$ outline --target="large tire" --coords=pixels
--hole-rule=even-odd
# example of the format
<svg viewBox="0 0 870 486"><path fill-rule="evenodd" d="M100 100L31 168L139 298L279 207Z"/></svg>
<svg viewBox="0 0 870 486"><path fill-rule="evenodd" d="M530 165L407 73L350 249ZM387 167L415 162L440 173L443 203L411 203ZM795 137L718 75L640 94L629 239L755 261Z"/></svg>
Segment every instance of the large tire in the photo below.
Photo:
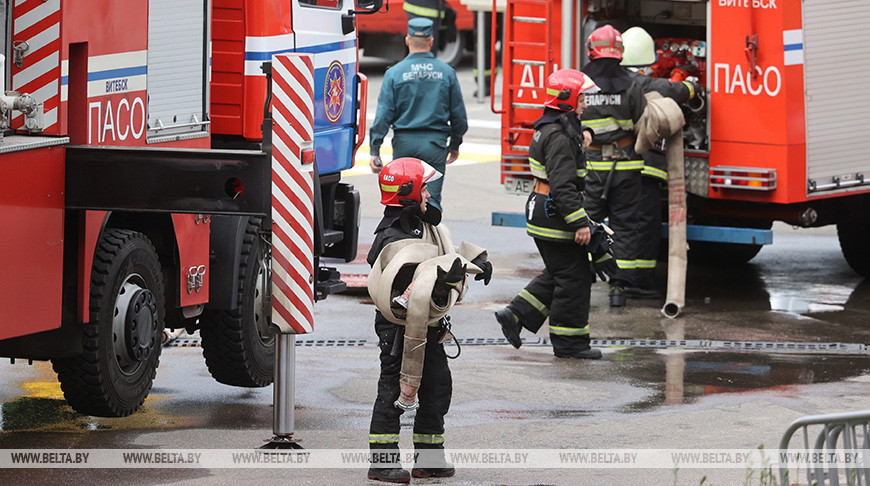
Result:
<svg viewBox="0 0 870 486"><path fill-rule="evenodd" d="M259 235L261 220L257 218L250 218L246 227L239 270L239 307L233 310L208 310L202 314L200 332L205 360L210 373L220 383L242 387L264 387L270 385L274 378L274 334L270 327L270 304L268 288L270 276L268 245Z"/></svg>
<svg viewBox="0 0 870 486"><path fill-rule="evenodd" d="M444 40L443 42L439 39L439 47L436 54L436 58L454 67L458 66L464 57L465 51L465 37L463 32L457 32L453 41Z"/></svg>
<svg viewBox="0 0 870 486"><path fill-rule="evenodd" d="M688 258L689 263L713 266L726 266L741 265L747 263L759 253L763 245L695 241L689 244ZM737 220L707 219L695 223L698 224L712 226L727 226L760 229L770 229L773 221L763 220Z"/></svg>
<svg viewBox="0 0 870 486"><path fill-rule="evenodd" d="M866 278L870 278L870 218L866 215L857 215L839 222L837 225L838 236L842 252L847 262L854 271Z"/></svg>
<svg viewBox="0 0 870 486"><path fill-rule="evenodd" d="M154 247L145 235L129 230L109 229L101 236L96 249L90 285L89 322L83 325L83 352L79 356L52 360L67 402L78 412L93 416L116 417L128 416L140 407L150 391L159 361L161 332L163 327L165 299L160 265Z"/></svg>

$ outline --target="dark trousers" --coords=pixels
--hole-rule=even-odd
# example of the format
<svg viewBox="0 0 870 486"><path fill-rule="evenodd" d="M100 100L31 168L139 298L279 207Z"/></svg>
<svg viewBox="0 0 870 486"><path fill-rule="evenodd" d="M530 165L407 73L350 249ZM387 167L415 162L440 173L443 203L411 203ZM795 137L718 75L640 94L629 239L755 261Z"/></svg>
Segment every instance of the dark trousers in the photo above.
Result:
<svg viewBox="0 0 870 486"><path fill-rule="evenodd" d="M545 267L544 271L530 282L512 301L508 306L514 314L518 316L523 327L535 334L540 328L549 316L549 330L554 352L557 356L573 354L590 348L588 317L590 308L590 294L592 278L586 247L572 243L557 243L535 238L535 243L543 260Z"/></svg>
<svg viewBox="0 0 870 486"><path fill-rule="evenodd" d="M389 322L376 310L375 329L379 339L380 357L380 377L378 383L378 394L374 405L370 429L370 449L374 452L399 452L400 415L404 412L393 405L400 395L399 376L402 360L403 340L403 327ZM415 450L436 450L443 451L444 431L444 417L449 409L452 393L452 379L443 345L438 343L438 327L430 326L428 331L422 379L418 393L419 405L414 419L413 442Z"/></svg>
<svg viewBox="0 0 870 486"><path fill-rule="evenodd" d="M645 289L655 289L655 268L660 245L662 229L661 201L662 195L661 187L662 183L661 179L653 177L642 176L642 186L640 198L637 237L638 235L638 262L636 276L636 280L632 285Z"/></svg>
<svg viewBox="0 0 870 486"><path fill-rule="evenodd" d="M601 171L589 170L586 179L586 193L585 206L588 216L593 220L600 223L608 218L610 228L614 230L612 252L620 268L612 277L611 284L615 286L631 286L636 278L638 247L637 229L639 208L638 204L641 187L640 170L614 170L609 182L609 188L606 199L602 199L607 183L609 171Z"/></svg>
<svg viewBox="0 0 870 486"><path fill-rule="evenodd" d="M448 133L433 131L422 131L418 130L404 131L395 132L392 139L393 159L404 157L413 157L424 161L444 175L446 170L446 159L448 154L447 141ZM429 203L443 212L441 192L445 176L426 184L431 196Z"/></svg>

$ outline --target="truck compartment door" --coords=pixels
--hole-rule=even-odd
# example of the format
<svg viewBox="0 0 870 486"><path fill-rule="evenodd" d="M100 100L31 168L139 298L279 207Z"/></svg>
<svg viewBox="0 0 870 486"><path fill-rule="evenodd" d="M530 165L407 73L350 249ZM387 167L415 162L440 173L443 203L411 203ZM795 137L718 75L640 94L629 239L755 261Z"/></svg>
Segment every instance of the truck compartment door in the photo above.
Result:
<svg viewBox="0 0 870 486"><path fill-rule="evenodd" d="M149 143L174 140L178 137L195 138L208 136L207 87L209 14L210 0L149 0L148 43L148 64L147 83L148 95L147 122Z"/></svg>

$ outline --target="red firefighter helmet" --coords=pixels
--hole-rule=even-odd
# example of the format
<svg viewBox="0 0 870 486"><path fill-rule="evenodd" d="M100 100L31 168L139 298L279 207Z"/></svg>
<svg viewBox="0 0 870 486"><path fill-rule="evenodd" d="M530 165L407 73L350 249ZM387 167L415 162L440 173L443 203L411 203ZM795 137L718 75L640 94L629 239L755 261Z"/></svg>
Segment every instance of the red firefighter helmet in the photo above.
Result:
<svg viewBox="0 0 870 486"><path fill-rule="evenodd" d="M551 74L547 79L546 88L546 94L544 106L564 111L573 111L577 108L579 95L583 93L590 93L598 91L598 88L590 77L579 71L572 69L560 69Z"/></svg>
<svg viewBox="0 0 870 486"><path fill-rule="evenodd" d="M423 185L430 181L436 180L443 175L430 165L418 159L409 157L395 159L386 165L381 171L379 177L381 196L381 203L387 206L403 207L423 202L421 193Z"/></svg>
<svg viewBox="0 0 870 486"><path fill-rule="evenodd" d="M624 49L622 36L618 30L608 24L594 30L590 35L586 44L589 59L607 58L622 59Z"/></svg>

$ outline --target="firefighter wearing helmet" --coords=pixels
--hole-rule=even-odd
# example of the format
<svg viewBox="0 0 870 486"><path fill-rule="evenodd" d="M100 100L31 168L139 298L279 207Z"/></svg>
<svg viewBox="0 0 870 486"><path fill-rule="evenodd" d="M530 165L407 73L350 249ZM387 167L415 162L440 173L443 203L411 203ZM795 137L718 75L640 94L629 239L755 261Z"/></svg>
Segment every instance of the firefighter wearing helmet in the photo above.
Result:
<svg viewBox="0 0 870 486"><path fill-rule="evenodd" d="M643 159L634 151L635 139L633 128L643 113L646 103L641 87L620 63L623 55L623 36L611 25L605 25L593 31L586 42L589 61L582 69L602 91L587 98L588 107L581 117L583 124L595 132L587 153L589 173L586 186L587 202L586 208L592 220L603 221L606 217L615 233L613 249L619 269L610 280L610 305L616 307L625 306L624 288L632 285L639 265L638 258L639 240L635 234L638 219Z"/></svg>
<svg viewBox="0 0 870 486"><path fill-rule="evenodd" d="M598 88L589 77L577 70L561 69L547 77L544 114L535 122L535 131L529 147L529 165L536 184L526 203L527 233L533 238L546 267L504 308L494 313L507 340L518 349L521 345L520 331L524 328L535 334L549 316L549 331L555 356L561 358L596 359L601 357L600 350L591 348L588 319L592 278L587 247L592 239L589 220L584 207L584 178L586 174L586 162L583 145L591 139L591 131L581 126L579 117L585 108L587 95L597 92ZM610 255L599 254L597 259L603 261Z"/></svg>
<svg viewBox="0 0 870 486"><path fill-rule="evenodd" d="M638 236L638 266L632 286L623 289L627 297L657 299L662 296L655 288L654 274L661 236L661 186L668 183L667 163L665 155L662 151L655 147L642 154L644 164L641 174L641 188L637 228L634 233ZM656 92L665 97L671 98L679 104L684 104L697 97L701 88L695 83L688 80L673 82L665 78L655 78L650 76L651 71L650 66L656 62L655 44L653 39L647 31L640 27L631 27L622 35L625 52L621 64L627 68L631 77L639 84L644 93Z"/></svg>
<svg viewBox="0 0 870 486"><path fill-rule="evenodd" d="M384 216L375 231L375 238L366 261L373 266L366 284L375 306L375 331L379 339L381 368L377 396L373 409L369 440L373 459L367 478L390 482L409 482L411 477L452 477L456 471L444 458L444 417L451 401L452 381L443 343L452 337L448 313L454 303L460 300L467 290L466 273L488 284L493 273L484 248L465 242L458 247L453 246L448 228L440 224L440 212L431 210L427 185L442 176L432 166L416 158L396 158L384 167L379 175L381 202L385 207ZM417 459L412 472L402 469L399 454L400 415L406 410L415 410L413 442Z"/></svg>

